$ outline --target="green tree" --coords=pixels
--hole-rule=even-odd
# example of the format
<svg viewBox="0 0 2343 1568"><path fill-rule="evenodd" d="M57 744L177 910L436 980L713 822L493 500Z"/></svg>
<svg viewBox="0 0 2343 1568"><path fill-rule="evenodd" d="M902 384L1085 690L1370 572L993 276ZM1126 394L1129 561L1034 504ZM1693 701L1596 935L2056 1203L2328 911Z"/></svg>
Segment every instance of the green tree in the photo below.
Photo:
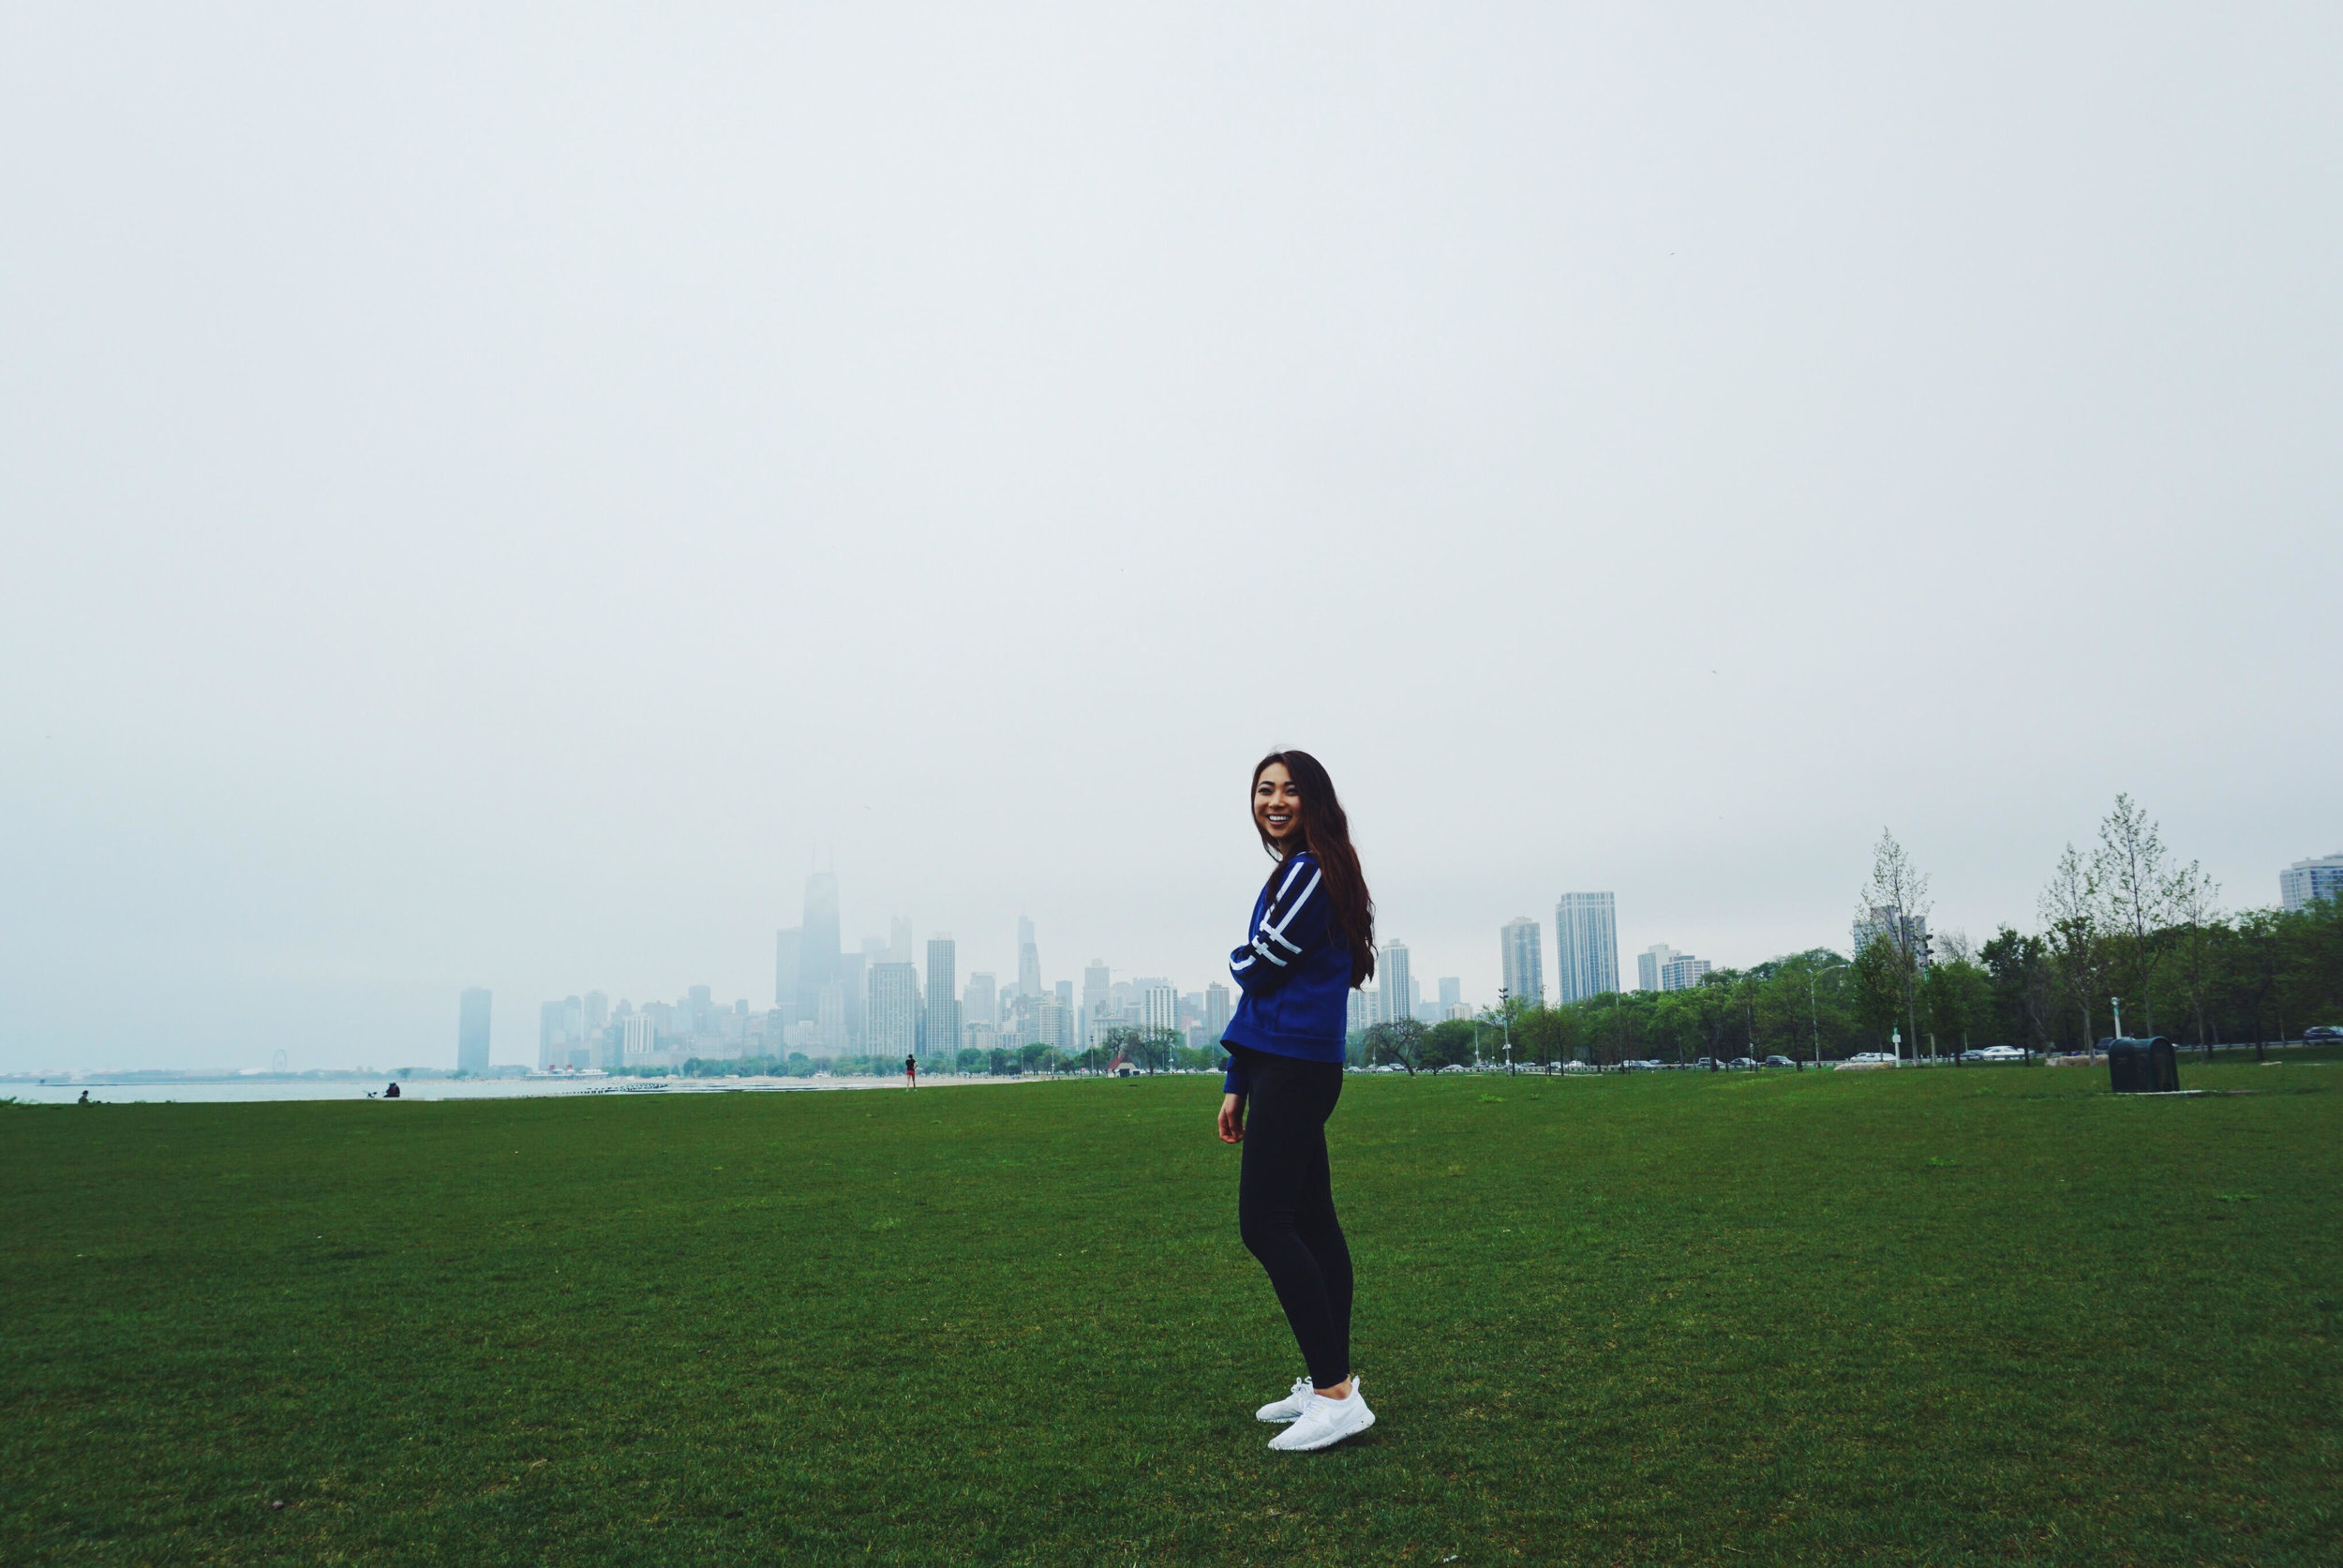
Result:
<svg viewBox="0 0 2343 1568"><path fill-rule="evenodd" d="M2005 923L1978 952L1990 977L1992 1014L2006 1040L2031 1053L2037 1041L2046 1051L2052 1043L2049 1024L2056 1006L2055 988L2047 944L2040 937L2022 934Z"/></svg>
<svg viewBox="0 0 2343 1568"><path fill-rule="evenodd" d="M1370 1066L1399 1065L1412 1077L1424 1065L1423 1053L1425 1040L1429 1031L1418 1019L1407 1018L1374 1024L1365 1032L1363 1046L1365 1064Z"/></svg>
<svg viewBox="0 0 2343 1568"><path fill-rule="evenodd" d="M1919 990L1926 963L1923 931L1926 917L1930 913L1929 878L1918 869L1889 830L1885 828L1874 850L1873 869L1862 894L1864 906L1858 918L1868 923L1886 922L1872 946L1884 937L1890 945L1891 975L1916 1057L1919 1041L1918 1016Z"/></svg>
<svg viewBox="0 0 2343 1568"><path fill-rule="evenodd" d="M2118 948L2125 961L2122 983L2138 1000L2143 1038L2155 1034L2150 937L2167 919L2171 879L2165 868L2165 853L2156 826L2126 794L2118 794L2113 809L2100 825L2100 844L2093 859L2093 876L2101 896L2104 927L2119 935Z"/></svg>
<svg viewBox="0 0 2343 1568"><path fill-rule="evenodd" d="M2165 890L2165 903L2175 918L2171 950L2188 1002L2201 1052L2209 1059L2211 1045L2207 1030L2206 998L2212 983L2212 959L2222 915L2218 903L2218 885L2194 860L2171 876Z"/></svg>
<svg viewBox="0 0 2343 1568"><path fill-rule="evenodd" d="M2097 886L2092 870L2069 842L2037 902L2037 913L2043 923L2064 1004L2080 1019L2082 1046L2086 1052L2094 1048L2093 1020L2101 969Z"/></svg>

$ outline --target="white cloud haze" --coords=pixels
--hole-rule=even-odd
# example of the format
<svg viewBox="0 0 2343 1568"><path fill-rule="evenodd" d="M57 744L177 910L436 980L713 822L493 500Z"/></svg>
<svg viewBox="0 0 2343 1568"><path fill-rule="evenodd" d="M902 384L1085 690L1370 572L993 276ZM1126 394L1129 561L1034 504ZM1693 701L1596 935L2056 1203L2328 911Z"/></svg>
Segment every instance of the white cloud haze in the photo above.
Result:
<svg viewBox="0 0 2343 1568"><path fill-rule="evenodd" d="M814 854L840 874L847 945L900 912L961 938L961 968L1015 973L1014 918L1032 916L1051 979L1093 958L1197 988L1217 976L1265 865L1243 815L1247 765L1273 742L1317 751L1343 788L1389 937L1489 1000L1501 924L1574 889L1617 892L1623 956L1659 940L1730 964L1845 936L1883 824L1934 874L1940 926L2026 920L2053 858L2128 790L2246 905L2274 902L2281 864L2343 847L2333 619L2343 415L2343 14L2324 7L19 7L0 17L0 1068L453 1062L457 988L494 988L500 1060L532 1059L537 1001L595 986L643 1002L703 982L762 1006Z"/></svg>

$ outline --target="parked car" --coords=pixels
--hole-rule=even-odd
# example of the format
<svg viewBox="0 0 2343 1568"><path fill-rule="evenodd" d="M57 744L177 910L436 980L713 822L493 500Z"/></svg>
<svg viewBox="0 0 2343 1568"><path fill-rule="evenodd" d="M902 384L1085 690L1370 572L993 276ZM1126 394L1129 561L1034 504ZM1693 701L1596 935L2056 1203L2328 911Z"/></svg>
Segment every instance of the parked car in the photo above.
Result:
<svg viewBox="0 0 2343 1568"><path fill-rule="evenodd" d="M2303 1040L2306 1044L2343 1042L2343 1025L2315 1025L2304 1030Z"/></svg>
<svg viewBox="0 0 2343 1568"><path fill-rule="evenodd" d="M1984 1062L2009 1062L2025 1060L2027 1053L2019 1048L2004 1045L1986 1047L1978 1054Z"/></svg>
<svg viewBox="0 0 2343 1568"><path fill-rule="evenodd" d="M1852 1064L1886 1066L1894 1066L1898 1060L1894 1055L1885 1053L1870 1052L1858 1053L1846 1059Z"/></svg>
<svg viewBox="0 0 2343 1568"><path fill-rule="evenodd" d="M1733 1059L1728 1065L1732 1068L1738 1070L1745 1069L1754 1070L1758 1065L1754 1059L1747 1056L1740 1056Z"/></svg>
<svg viewBox="0 0 2343 1568"><path fill-rule="evenodd" d="M1695 1059L1692 1065L1694 1068L1701 1070L1715 1070L1724 1065L1718 1061L1709 1056L1702 1056Z"/></svg>
<svg viewBox="0 0 2343 1568"><path fill-rule="evenodd" d="M1957 1060L1963 1063L1977 1063L1987 1060L1983 1049L1973 1049L1964 1050L1958 1053Z"/></svg>
<svg viewBox="0 0 2343 1568"><path fill-rule="evenodd" d="M1798 1065L1791 1059L1782 1054L1769 1054L1765 1060L1763 1065L1768 1068L1794 1068Z"/></svg>

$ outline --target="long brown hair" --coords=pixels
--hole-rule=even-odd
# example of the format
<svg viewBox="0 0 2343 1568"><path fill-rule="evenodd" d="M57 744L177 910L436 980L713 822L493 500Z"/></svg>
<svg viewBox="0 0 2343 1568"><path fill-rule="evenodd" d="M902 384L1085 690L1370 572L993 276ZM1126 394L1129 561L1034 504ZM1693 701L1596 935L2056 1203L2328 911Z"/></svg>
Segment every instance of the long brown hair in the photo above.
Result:
<svg viewBox="0 0 2343 1568"><path fill-rule="evenodd" d="M1374 906L1349 833L1347 818L1326 769L1312 754L1298 750L1273 751L1256 764L1248 789L1248 803L1264 769L1274 763L1284 764L1301 797L1301 829L1306 850L1317 858L1328 893L1333 922L1351 950L1351 986L1360 987L1375 975ZM1275 859L1283 860L1282 851L1255 817L1264 849Z"/></svg>

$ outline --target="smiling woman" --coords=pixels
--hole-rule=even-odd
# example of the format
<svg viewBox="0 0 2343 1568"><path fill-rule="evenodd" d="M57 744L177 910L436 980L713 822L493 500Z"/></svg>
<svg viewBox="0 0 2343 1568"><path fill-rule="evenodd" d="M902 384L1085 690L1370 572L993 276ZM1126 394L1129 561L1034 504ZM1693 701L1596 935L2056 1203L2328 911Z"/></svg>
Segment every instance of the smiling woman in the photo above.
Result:
<svg viewBox="0 0 2343 1568"><path fill-rule="evenodd" d="M1253 772L1252 815L1264 848L1278 864L1257 896L1247 941L1232 952L1230 968L1245 993L1222 1038L1231 1056L1218 1124L1222 1142L1244 1144L1239 1193L1240 1235L1268 1274L1308 1367L1286 1396L1256 1411L1261 1421L1291 1424L1269 1446L1288 1452L1326 1448L1368 1428L1376 1421L1351 1376L1349 1340L1353 1281L1351 1260L1334 1208L1324 1128L1342 1088L1348 991L1373 975L1372 906L1336 792L1324 769L1307 753L1286 751L1261 758Z"/></svg>

